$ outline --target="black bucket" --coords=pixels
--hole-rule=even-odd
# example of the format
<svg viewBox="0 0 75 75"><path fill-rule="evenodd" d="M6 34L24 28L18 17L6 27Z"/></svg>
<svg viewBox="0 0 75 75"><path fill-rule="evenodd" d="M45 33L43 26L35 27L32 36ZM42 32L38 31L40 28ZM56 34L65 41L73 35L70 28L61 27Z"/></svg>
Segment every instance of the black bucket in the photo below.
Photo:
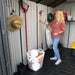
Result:
<svg viewBox="0 0 75 75"><path fill-rule="evenodd" d="M75 56L75 49L72 49L72 53L71 51L72 56Z"/></svg>

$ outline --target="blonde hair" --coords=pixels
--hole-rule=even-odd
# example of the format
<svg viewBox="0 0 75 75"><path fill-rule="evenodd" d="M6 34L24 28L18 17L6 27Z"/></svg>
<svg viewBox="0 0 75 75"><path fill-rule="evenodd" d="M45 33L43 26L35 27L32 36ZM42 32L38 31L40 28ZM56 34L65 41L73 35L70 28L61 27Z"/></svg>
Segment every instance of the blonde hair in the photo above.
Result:
<svg viewBox="0 0 75 75"><path fill-rule="evenodd" d="M65 24L63 12L61 11L56 11L56 17L57 15L56 19L57 23L60 23L62 20Z"/></svg>

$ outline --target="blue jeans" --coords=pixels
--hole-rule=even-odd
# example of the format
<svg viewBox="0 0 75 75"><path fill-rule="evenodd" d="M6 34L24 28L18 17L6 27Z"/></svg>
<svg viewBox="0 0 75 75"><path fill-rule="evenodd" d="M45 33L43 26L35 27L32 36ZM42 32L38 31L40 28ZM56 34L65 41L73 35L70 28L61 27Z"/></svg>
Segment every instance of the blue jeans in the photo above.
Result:
<svg viewBox="0 0 75 75"><path fill-rule="evenodd" d="M58 58L59 59L60 59L60 55L58 49L57 49L60 38L56 38L52 37L53 47L54 52L54 56Z"/></svg>

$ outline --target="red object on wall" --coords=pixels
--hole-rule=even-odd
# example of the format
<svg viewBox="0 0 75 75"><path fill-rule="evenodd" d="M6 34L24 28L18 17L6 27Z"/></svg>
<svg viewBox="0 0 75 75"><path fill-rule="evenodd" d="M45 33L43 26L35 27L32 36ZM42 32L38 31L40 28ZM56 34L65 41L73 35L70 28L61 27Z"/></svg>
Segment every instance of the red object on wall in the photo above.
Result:
<svg viewBox="0 0 75 75"><path fill-rule="evenodd" d="M67 13L63 13L65 21L67 20ZM54 12L54 20L55 18L56 12L55 14Z"/></svg>
<svg viewBox="0 0 75 75"><path fill-rule="evenodd" d="M62 13L64 14L65 22L67 19L67 13Z"/></svg>

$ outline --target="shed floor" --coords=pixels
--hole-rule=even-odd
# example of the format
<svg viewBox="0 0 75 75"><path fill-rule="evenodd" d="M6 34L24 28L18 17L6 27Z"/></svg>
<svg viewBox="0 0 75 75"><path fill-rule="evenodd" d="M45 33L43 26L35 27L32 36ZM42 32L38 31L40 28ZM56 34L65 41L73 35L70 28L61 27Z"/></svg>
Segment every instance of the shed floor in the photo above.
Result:
<svg viewBox="0 0 75 75"><path fill-rule="evenodd" d="M71 49L66 48L62 48L60 55L61 53L62 55L61 54L62 62L60 65L56 66L55 63L57 61L51 61L49 58L53 56L53 50L48 50L50 49L46 50L45 55L43 66L41 69L36 72L33 71L27 67L26 71L25 71L24 75L75 75L75 56L74 58L71 54ZM17 74L18 73L14 74L17 75Z"/></svg>

